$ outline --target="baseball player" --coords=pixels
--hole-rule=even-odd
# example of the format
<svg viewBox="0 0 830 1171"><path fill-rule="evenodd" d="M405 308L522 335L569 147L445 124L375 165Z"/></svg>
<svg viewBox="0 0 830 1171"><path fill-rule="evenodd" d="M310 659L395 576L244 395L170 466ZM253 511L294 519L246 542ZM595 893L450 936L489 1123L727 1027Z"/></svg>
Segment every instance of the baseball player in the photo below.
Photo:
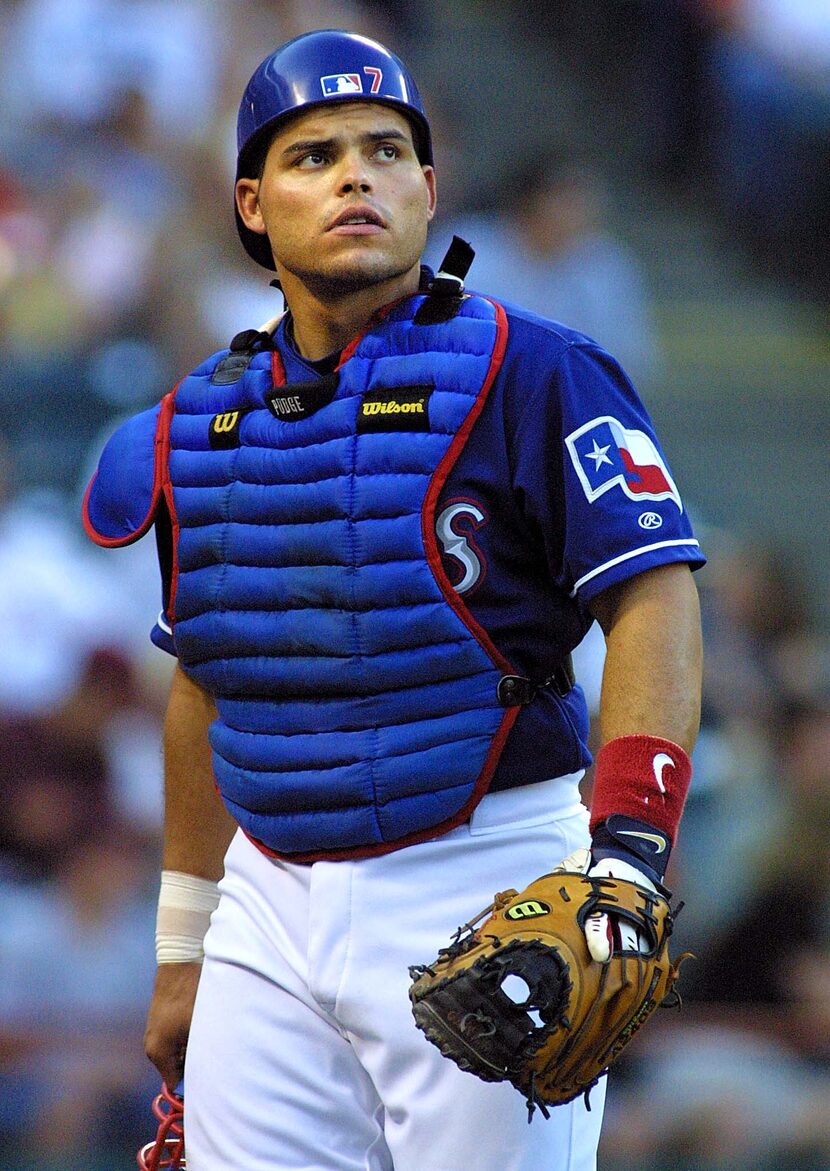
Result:
<svg viewBox="0 0 830 1171"><path fill-rule="evenodd" d="M419 263L437 198L429 125L414 81L401 61L381 45L349 32L325 29L298 37L267 57L250 80L239 110L235 216L243 246L280 283L287 312L259 330L249 328L187 376L158 406L123 424L106 446L84 503L86 529L101 546L125 545L155 527L165 599L153 640L178 658L166 720L166 825L157 936L158 974L147 1027L146 1050L171 1089L184 1073L185 1135L189 1171L362 1168L374 1171L584 1171L595 1166L603 1090L528 1121L524 1100L507 1084L484 1084L447 1061L415 1027L408 999L409 965L428 956L504 886L520 888L576 850L584 867L619 867L659 886L681 817L699 708L699 617L691 570L704 560L648 415L624 372L595 342L560 325L463 290L472 249L456 239L437 275ZM596 618L608 640L602 699L602 740L590 813L577 786L589 761L584 695L571 676L569 654ZM619 942L618 923L606 922L592 945L599 963Z"/></svg>

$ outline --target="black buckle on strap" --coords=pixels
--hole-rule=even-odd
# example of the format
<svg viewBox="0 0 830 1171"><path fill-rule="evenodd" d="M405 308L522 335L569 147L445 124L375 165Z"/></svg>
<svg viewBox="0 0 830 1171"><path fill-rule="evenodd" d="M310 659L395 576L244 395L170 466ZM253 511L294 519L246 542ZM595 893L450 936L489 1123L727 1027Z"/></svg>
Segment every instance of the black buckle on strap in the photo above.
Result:
<svg viewBox="0 0 830 1171"><path fill-rule="evenodd" d="M536 682L526 677L518 675L503 675L497 686L497 699L503 707L523 706L533 701L539 691L551 687L560 698L567 696L573 687L575 680L571 655L568 655L554 670L548 678L540 682Z"/></svg>
<svg viewBox="0 0 830 1171"><path fill-rule="evenodd" d="M504 675L499 681L497 689L497 697L500 704L505 707L523 706L531 702L535 696L538 687L528 678L516 675Z"/></svg>

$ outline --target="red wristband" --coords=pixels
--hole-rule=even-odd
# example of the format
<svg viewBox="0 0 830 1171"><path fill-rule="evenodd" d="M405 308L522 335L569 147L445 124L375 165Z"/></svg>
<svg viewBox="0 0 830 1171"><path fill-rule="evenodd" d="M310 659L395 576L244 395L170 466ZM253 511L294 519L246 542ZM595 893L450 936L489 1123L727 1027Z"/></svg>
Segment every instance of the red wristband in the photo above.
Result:
<svg viewBox="0 0 830 1171"><path fill-rule="evenodd" d="M622 814L647 823L666 834L674 844L691 778L692 766L688 756L681 746L669 740L649 735L628 735L609 741L597 754L591 806L590 831L614 814Z"/></svg>

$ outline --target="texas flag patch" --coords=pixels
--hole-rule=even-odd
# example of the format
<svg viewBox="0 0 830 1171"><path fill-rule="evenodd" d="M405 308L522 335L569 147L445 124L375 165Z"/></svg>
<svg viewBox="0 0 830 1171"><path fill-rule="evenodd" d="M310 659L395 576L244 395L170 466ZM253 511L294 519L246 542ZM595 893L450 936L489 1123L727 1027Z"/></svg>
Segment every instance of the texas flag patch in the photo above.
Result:
<svg viewBox="0 0 830 1171"><path fill-rule="evenodd" d="M601 416L590 421L568 435L565 440L572 462L588 500L592 502L607 491L618 485L630 499L637 501L672 499L682 513L683 507L679 492L662 457L651 438L642 431L624 428L617 419L610 416Z"/></svg>

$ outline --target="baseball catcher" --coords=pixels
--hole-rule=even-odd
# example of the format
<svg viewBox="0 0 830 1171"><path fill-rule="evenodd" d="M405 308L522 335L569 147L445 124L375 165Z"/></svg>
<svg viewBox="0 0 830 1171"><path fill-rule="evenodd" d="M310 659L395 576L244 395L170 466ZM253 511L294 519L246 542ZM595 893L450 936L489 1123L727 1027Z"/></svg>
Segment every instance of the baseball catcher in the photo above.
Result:
<svg viewBox="0 0 830 1171"><path fill-rule="evenodd" d="M239 103L233 213L243 249L280 287L286 311L238 334L177 383L161 402L122 422L107 442L85 500L85 527L96 544L117 550L156 529L163 609L150 637L176 660L165 718L165 827L156 939L158 967L144 1046L168 1087L186 1078L187 1159L192 1171L365 1168L582 1171L595 1165L604 1085L597 1086L589 1114L581 1097L675 980L665 947L671 921L662 883L688 786L700 703L700 617L691 571L705 561L646 407L620 364L589 336L464 287L474 248L454 241L436 271L421 263L438 195L429 120L410 69L385 46L349 30L314 29L274 49L255 70ZM588 706L569 659L595 620L605 635L599 749L589 816L578 787L591 760ZM520 888L590 841L590 861L497 899L484 918L416 975L415 1014L439 1047L426 1043L411 1019L409 964L433 956L453 926L492 901L495 874ZM465 1075L442 1052L487 1078L514 1082L532 1106L563 1102L546 1126L527 1127L522 1097ZM180 1136L172 1121L155 1152L156 1166L175 1166Z"/></svg>
<svg viewBox="0 0 830 1171"><path fill-rule="evenodd" d="M497 894L491 906L462 928L432 963L412 966L410 997L416 1024L447 1058L485 1081L510 1081L527 1099L530 1120L537 1105L548 1118L547 1106L564 1103L588 1093L659 1004L679 1003L673 989L683 957L673 965L667 949L673 923L667 892L624 863L591 866L590 851L580 848L552 872L537 879L520 893L512 888ZM610 871L630 872L635 881L613 876Z"/></svg>

